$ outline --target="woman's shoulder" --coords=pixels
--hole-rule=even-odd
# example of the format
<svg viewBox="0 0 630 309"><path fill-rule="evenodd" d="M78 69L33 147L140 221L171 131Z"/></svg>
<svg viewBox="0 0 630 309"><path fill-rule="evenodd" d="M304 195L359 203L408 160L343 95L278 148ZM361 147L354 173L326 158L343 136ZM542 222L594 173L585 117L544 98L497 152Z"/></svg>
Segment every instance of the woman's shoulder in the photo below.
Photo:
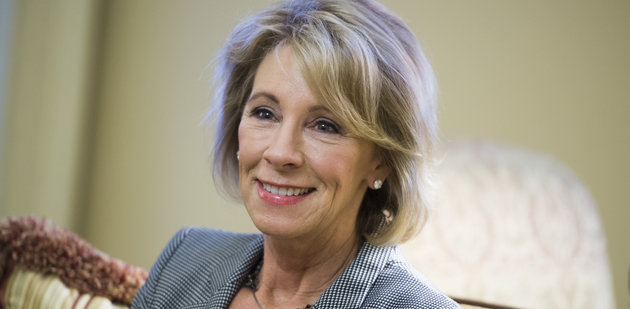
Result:
<svg viewBox="0 0 630 309"><path fill-rule="evenodd" d="M383 274L378 277L364 303L366 308L461 308L455 302L425 281L399 268L395 268L385 269Z"/></svg>
<svg viewBox="0 0 630 309"><path fill-rule="evenodd" d="M158 307L163 308L182 307L184 303L191 304L204 303L200 295L210 296L223 284L227 281L229 276L237 269L248 263L252 256L262 252L262 236L258 234L241 234L206 228L188 227L180 230L173 236L160 255L151 270L147 281L136 296L132 308Z"/></svg>
<svg viewBox="0 0 630 309"><path fill-rule="evenodd" d="M205 248L210 251L227 251L241 249L251 244L251 242L261 238L261 234L249 234L237 233L215 229L198 227L187 227L178 231L173 237L170 242L175 242L175 244L181 251L182 247L198 248L197 249Z"/></svg>
<svg viewBox="0 0 630 309"><path fill-rule="evenodd" d="M174 235L165 248L153 267L163 264L177 265L178 269L192 267L204 264L206 265L220 263L233 256L241 254L249 249L256 246L257 241L262 244L262 236L259 234L248 234L236 233L214 229L195 227L187 227L180 230Z"/></svg>
<svg viewBox="0 0 630 309"><path fill-rule="evenodd" d="M433 286L431 282L412 266L407 261L396 248L392 251L392 255L378 275L372 286L365 300L364 304L366 308L460 308L459 305Z"/></svg>

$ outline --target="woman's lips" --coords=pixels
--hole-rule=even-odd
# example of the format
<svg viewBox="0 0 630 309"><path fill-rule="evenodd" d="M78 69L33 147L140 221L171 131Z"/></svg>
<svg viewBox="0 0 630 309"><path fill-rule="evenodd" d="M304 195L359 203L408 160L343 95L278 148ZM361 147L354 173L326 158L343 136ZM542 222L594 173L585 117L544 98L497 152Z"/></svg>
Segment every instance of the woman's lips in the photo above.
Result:
<svg viewBox="0 0 630 309"><path fill-rule="evenodd" d="M297 203L301 201L307 197L315 189L311 188L287 187L283 187L257 181L257 189L259 197L263 200L271 204L280 205L292 205Z"/></svg>

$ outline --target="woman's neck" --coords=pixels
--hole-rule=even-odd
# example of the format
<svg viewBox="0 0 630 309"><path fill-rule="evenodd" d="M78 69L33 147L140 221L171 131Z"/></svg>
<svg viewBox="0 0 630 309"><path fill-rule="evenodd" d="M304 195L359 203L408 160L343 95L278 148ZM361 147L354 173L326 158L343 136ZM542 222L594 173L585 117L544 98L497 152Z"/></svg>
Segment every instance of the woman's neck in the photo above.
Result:
<svg viewBox="0 0 630 309"><path fill-rule="evenodd" d="M321 294L328 288L353 260L357 254L363 241L356 235L350 235L344 239L333 237L326 239L314 239L309 240L299 239L276 239L271 236L265 236L264 255L264 261L259 276L259 281L257 295L266 308L302 308L307 304L314 304Z"/></svg>

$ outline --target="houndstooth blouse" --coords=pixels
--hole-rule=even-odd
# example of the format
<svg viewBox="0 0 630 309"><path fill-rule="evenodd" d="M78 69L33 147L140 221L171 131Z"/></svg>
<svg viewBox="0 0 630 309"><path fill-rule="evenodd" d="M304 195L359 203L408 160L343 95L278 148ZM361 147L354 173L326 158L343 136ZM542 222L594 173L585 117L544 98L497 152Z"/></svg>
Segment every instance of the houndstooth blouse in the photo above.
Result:
<svg viewBox="0 0 630 309"><path fill-rule="evenodd" d="M199 228L186 228L179 231L171 240L151 269L149 277L136 296L130 308L227 308L249 274L263 255L263 237L259 234L238 234L215 230ZM377 247L365 243L351 264L322 295L314 305L318 309L335 308L460 308L457 304L436 289L403 258L397 247Z"/></svg>

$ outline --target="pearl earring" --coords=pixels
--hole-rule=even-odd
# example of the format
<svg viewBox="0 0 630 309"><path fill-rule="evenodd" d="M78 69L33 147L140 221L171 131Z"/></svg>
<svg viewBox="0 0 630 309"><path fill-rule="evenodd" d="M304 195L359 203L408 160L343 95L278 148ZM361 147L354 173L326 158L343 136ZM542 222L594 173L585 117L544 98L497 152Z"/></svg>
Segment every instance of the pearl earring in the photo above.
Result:
<svg viewBox="0 0 630 309"><path fill-rule="evenodd" d="M236 154L237 161L238 160L240 159L239 151L237 151Z"/></svg>
<svg viewBox="0 0 630 309"><path fill-rule="evenodd" d="M383 181L379 179L378 179L374 181L373 186L375 190L377 190L381 188L383 184Z"/></svg>

